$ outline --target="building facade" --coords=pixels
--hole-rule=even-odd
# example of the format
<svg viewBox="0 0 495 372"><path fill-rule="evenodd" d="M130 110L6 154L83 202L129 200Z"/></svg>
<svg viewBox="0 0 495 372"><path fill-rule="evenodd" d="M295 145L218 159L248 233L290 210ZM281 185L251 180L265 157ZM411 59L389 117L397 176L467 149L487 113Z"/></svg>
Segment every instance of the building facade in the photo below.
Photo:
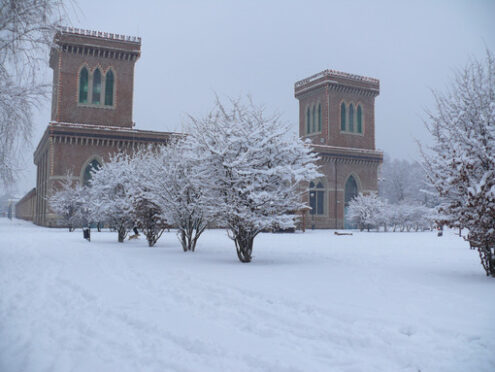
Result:
<svg viewBox="0 0 495 372"><path fill-rule="evenodd" d="M315 228L348 228L353 227L347 218L348 202L360 192L365 193L377 192L377 181L378 169L383 159L383 153L375 149L375 127L374 112L375 98L379 93L379 83L377 79L330 70L326 70L295 83L295 96L299 101L299 133L301 137L311 140L313 151L318 154L320 170L323 175L320 179L314 180L308 184L307 201L311 209L306 217L306 225Z"/></svg>
<svg viewBox="0 0 495 372"><path fill-rule="evenodd" d="M49 209L48 200L68 171L72 173L73 181L83 184L88 182L93 168L99 166L117 152L126 152L131 153L138 148L151 145L159 146L168 143L174 134L162 132L135 130L132 118L134 66L140 55L141 39L135 37L69 28L56 32L54 41L55 45L50 52L50 66L53 70L53 81L51 119L34 153L34 162L37 167L37 176L36 189L24 197L16 207L24 219L31 215L35 223L44 226L57 226L59 222L57 216Z"/></svg>
<svg viewBox="0 0 495 372"><path fill-rule="evenodd" d="M67 28L56 33L50 56L50 66L53 70L53 81L51 119L34 153L34 162L37 167L37 178L36 187L20 200L16 207L20 217L44 226L59 226L58 218L50 209L48 203L49 198L70 171L75 183L86 184L90 178L92 169L100 166L117 152L132 152L143 146L160 146L168 143L177 133L135 130L132 118L134 67L141 54L141 39L117 34ZM377 191L377 174L383 155L375 149L374 106L375 97L379 94L379 80L330 70L325 71L295 83L295 96L299 101L299 130L300 136L311 140L313 150L318 154L320 169L324 176L302 187L308 187L305 200L311 208L304 218L306 226L317 228L340 228L351 227L346 218L348 201L360 192L368 193Z"/></svg>

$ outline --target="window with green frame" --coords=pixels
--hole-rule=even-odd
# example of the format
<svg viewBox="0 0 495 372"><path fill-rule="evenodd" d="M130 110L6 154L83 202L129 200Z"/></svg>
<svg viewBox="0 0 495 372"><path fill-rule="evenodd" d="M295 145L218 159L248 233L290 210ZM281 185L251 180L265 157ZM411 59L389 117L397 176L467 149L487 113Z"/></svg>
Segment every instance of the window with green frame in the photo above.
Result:
<svg viewBox="0 0 495 372"><path fill-rule="evenodd" d="M324 209L325 191L323 183L320 181L312 181L309 185L309 203L311 208L310 213L312 215L324 215Z"/></svg>
<svg viewBox="0 0 495 372"><path fill-rule="evenodd" d="M310 109L308 106L306 116L306 132L308 135L311 131L311 129L310 125L311 127L310 116Z"/></svg>
<svg viewBox="0 0 495 372"><path fill-rule="evenodd" d="M316 108L317 107L313 106L312 111L312 132L316 132Z"/></svg>
<svg viewBox="0 0 495 372"><path fill-rule="evenodd" d="M361 105L358 105L357 110L357 131L358 133L362 133L362 110Z"/></svg>
<svg viewBox="0 0 495 372"><path fill-rule="evenodd" d="M105 105L108 106L113 106L114 96L114 75L112 70L111 69L106 73L105 80Z"/></svg>
<svg viewBox="0 0 495 372"><path fill-rule="evenodd" d="M321 132L322 130L322 126L321 109L321 104L319 104L318 107L318 132Z"/></svg>
<svg viewBox="0 0 495 372"><path fill-rule="evenodd" d="M346 107L344 102L342 102L341 107L341 131L346 131Z"/></svg>
<svg viewBox="0 0 495 372"><path fill-rule="evenodd" d="M93 75L92 94L92 104L100 104L101 86L101 73L99 69L98 68L94 71Z"/></svg>
<svg viewBox="0 0 495 372"><path fill-rule="evenodd" d="M79 77L79 103L87 103L88 101L88 80L89 76L88 75L88 71L86 67L83 67L80 72Z"/></svg>
<svg viewBox="0 0 495 372"><path fill-rule="evenodd" d="M351 103L349 106L349 118L348 131L350 132L354 132L354 105Z"/></svg>

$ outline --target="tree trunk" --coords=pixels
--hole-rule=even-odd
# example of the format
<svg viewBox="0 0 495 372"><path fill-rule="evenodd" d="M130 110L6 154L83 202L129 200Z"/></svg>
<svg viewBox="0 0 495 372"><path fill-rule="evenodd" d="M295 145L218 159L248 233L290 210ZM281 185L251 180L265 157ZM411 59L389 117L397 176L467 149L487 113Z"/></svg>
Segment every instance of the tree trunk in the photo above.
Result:
<svg viewBox="0 0 495 372"><path fill-rule="evenodd" d="M123 243L127 234L126 228L123 226L119 226L118 231L118 242Z"/></svg>
<svg viewBox="0 0 495 372"><path fill-rule="evenodd" d="M486 275L489 276L495 277L495 254L492 254L492 250L490 247L486 246L479 245L477 248L479 253L482 265L486 272Z"/></svg>
<svg viewBox="0 0 495 372"><path fill-rule="evenodd" d="M196 234L194 238L192 237L193 233L192 231L181 230L180 237L180 241L184 252L188 252L189 251L194 252L197 240L199 237L197 233Z"/></svg>
<svg viewBox="0 0 495 372"><path fill-rule="evenodd" d="M234 241L235 241L236 249L239 260L244 263L248 263L251 261L252 257L252 252L254 237L250 237L246 235L237 235Z"/></svg>

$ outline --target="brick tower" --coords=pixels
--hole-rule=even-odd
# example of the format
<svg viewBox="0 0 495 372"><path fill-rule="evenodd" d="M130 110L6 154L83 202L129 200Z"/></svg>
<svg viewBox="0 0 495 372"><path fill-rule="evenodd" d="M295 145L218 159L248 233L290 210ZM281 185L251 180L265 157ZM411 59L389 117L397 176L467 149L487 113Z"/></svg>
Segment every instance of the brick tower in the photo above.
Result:
<svg viewBox="0 0 495 372"><path fill-rule="evenodd" d="M31 215L35 223L47 226L55 226L59 223L56 215L52 213L48 205L49 196L57 188L59 180L65 177L68 170L72 172L74 183L86 184L91 176L91 169L100 165L116 152L132 152L135 148L152 144L167 144L172 133L135 130L132 117L134 66L141 54L141 39L122 35L69 28L65 28L56 33L50 55L50 66L53 70L53 83L51 120L34 153L34 161L37 167L37 180L36 189L26 196L19 207L25 216Z"/></svg>
<svg viewBox="0 0 495 372"><path fill-rule="evenodd" d="M353 227L346 217L348 203L359 192L368 193L377 191L377 174L384 155L375 149L375 129L374 110L375 98L379 93L379 81L375 79L331 70L324 71L295 83L295 96L299 101L299 133L301 137L308 138L312 141L314 150L319 156L319 164L324 177L309 183L307 197L311 209L308 224L316 228L348 228Z"/></svg>

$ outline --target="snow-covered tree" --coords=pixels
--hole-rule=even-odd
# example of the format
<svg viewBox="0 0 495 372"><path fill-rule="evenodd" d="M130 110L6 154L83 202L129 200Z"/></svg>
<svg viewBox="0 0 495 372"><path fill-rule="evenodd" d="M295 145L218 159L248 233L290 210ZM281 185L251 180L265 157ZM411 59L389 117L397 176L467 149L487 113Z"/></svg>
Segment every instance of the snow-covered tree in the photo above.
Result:
<svg viewBox="0 0 495 372"><path fill-rule="evenodd" d="M151 147L139 149L129 160L129 163L124 176L133 207L134 211L135 223L142 231L145 236L150 247L154 246L165 230L167 226L165 217L163 211L163 205L159 205L159 198L155 190L160 191L154 187L160 182L160 168L156 166L158 161L156 154Z"/></svg>
<svg viewBox="0 0 495 372"><path fill-rule="evenodd" d="M68 171L65 176L60 182L59 186L52 194L49 200L50 207L60 218L62 223L68 226L70 232L78 225L78 216L77 212L79 208L81 208L82 203L80 199L80 187L78 183L74 183L72 172Z"/></svg>
<svg viewBox="0 0 495 372"><path fill-rule="evenodd" d="M466 237L470 244L478 249L482 264L487 274L495 277L495 98L495 57L492 52L487 51L486 62L473 61L463 70L457 73L453 85L447 94L435 94L436 107L434 112L429 113L427 127L436 143L428 151L424 151L424 160L429 180L441 198L439 212L445 216L445 221L449 226L467 228L468 233Z"/></svg>
<svg viewBox="0 0 495 372"><path fill-rule="evenodd" d="M93 219L98 218L98 221L103 221L116 229L118 233L118 241L123 243L129 230L133 228L136 219L135 210L133 203L131 183L129 181L129 175L131 171L130 161L130 157L125 154L119 153L111 157L110 161L104 163L101 169L95 170L92 175L88 189L88 208L91 212Z"/></svg>
<svg viewBox="0 0 495 372"><path fill-rule="evenodd" d="M380 197L373 193L371 194L364 194L360 193L349 202L349 216L350 220L356 223L361 231L366 228L369 232L371 228L378 228L383 222L383 218L384 203Z"/></svg>
<svg viewBox="0 0 495 372"><path fill-rule="evenodd" d="M184 251L194 251L198 240L205 229L211 216L205 204L204 192L205 188L197 174L199 170L197 166L202 160L201 156L193 151L194 142L182 139L171 143L154 154L150 163L151 167L148 176L142 180L148 192L144 193L160 207L166 220L178 229L178 237Z"/></svg>
<svg viewBox="0 0 495 372"><path fill-rule="evenodd" d="M239 100L231 100L226 107L217 97L216 105L213 111L203 119L192 119L191 131L188 140L198 160L196 171L198 180L208 191L203 194L210 211L216 215L217 223L227 227L230 238L234 240L238 257L241 262L250 262L252 258L253 241L260 231L275 227L286 228L294 226L295 212L304 206L302 199L303 189L297 186L302 182L311 180L320 176L315 165L316 156L310 152L310 147L304 144L299 138L292 136L289 127L280 121L278 116L266 116L262 108L255 106L251 101L246 104Z"/></svg>

